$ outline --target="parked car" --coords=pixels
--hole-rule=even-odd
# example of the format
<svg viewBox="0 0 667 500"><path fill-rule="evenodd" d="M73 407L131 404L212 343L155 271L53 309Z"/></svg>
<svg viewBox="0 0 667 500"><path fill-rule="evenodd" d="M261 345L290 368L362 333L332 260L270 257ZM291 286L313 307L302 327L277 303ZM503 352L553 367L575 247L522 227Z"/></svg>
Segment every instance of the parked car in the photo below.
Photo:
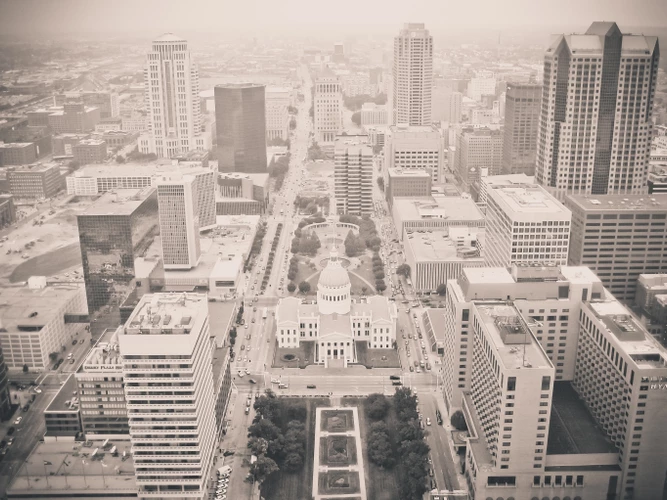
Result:
<svg viewBox="0 0 667 500"><path fill-rule="evenodd" d="M400 376L394 375L390 375L390 380L400 380Z"/></svg>
<svg viewBox="0 0 667 500"><path fill-rule="evenodd" d="M23 418L24 417L20 416L14 421L14 425L19 425L23 419Z"/></svg>
<svg viewBox="0 0 667 500"><path fill-rule="evenodd" d="M316 387L316 385L312 384L308 384L307 387L309 389L315 389Z"/></svg>

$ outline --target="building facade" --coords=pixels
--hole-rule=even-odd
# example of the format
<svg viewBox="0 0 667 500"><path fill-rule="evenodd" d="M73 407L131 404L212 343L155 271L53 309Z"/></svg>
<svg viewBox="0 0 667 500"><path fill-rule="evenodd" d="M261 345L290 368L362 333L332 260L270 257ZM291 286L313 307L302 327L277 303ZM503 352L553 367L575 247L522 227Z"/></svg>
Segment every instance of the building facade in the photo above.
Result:
<svg viewBox="0 0 667 500"><path fill-rule="evenodd" d="M73 160L77 162L80 165L84 165L92 163L102 163L106 160L107 154L107 144L104 140L88 139L80 141L72 146L72 152Z"/></svg>
<svg viewBox="0 0 667 500"><path fill-rule="evenodd" d="M584 265L590 267L600 278L606 287L620 300L633 301L638 277L642 274L654 274L667 272L667 231L665 225L667 221L667 194L645 195L610 195L597 196L571 195L566 197L565 204L572 213L571 241L568 260L571 265Z"/></svg>
<svg viewBox="0 0 667 500"><path fill-rule="evenodd" d="M280 139L286 142L289 138L289 126L290 120L289 107L292 101L292 89L288 87L267 87L265 95L266 117L266 140Z"/></svg>
<svg viewBox="0 0 667 500"><path fill-rule="evenodd" d="M192 59L186 40L167 32L152 42L152 50L148 52L144 75L145 90L144 95L145 106L148 112L147 124L148 132L139 137L139 150L143 153L154 153L160 158L169 158L191 150L204 150L210 147L209 140L203 133L203 127L199 97L199 74L197 66Z"/></svg>
<svg viewBox="0 0 667 500"><path fill-rule="evenodd" d="M392 125L406 124L412 126L431 126L433 71L433 39L423 23L407 23L394 39L393 71L392 69L393 85L390 102L392 115L391 120Z"/></svg>
<svg viewBox="0 0 667 500"><path fill-rule="evenodd" d="M487 168L489 175L497 175L501 173L503 142L503 135L501 131L488 128L473 128L467 127L460 130L456 136L456 145L455 164L452 170L459 181L466 191L470 191L471 186L479 180L482 168Z"/></svg>
<svg viewBox="0 0 667 500"><path fill-rule="evenodd" d="M149 250L160 230L158 210L157 194L155 188L146 188L142 190L132 190L126 193L108 193L99 198L88 210L77 217L82 262L88 307L91 312L97 311L108 304L120 305L137 289L137 267L145 260L155 263L155 272L159 272L162 266L159 262L159 255L150 254Z"/></svg>
<svg viewBox="0 0 667 500"><path fill-rule="evenodd" d="M432 183L437 184L443 182L444 174L443 167L444 163L443 144L439 131L433 126L392 126L389 133L385 139L384 156L386 169L399 168L405 170L421 170L428 171L432 178Z"/></svg>
<svg viewBox="0 0 667 500"><path fill-rule="evenodd" d="M15 207L13 195L9 194L0 194L0 228L3 228L12 224L16 221L16 207Z"/></svg>
<svg viewBox="0 0 667 500"><path fill-rule="evenodd" d="M36 164L10 168L7 172L7 178L10 192L16 199L27 198L47 199L56 195L64 186L64 180L60 173L60 168L58 164L50 163L44 164L38 163Z"/></svg>
<svg viewBox="0 0 667 500"><path fill-rule="evenodd" d="M334 190L337 214L365 215L373 212L373 149L368 145L367 136L339 136L336 141L334 152Z"/></svg>
<svg viewBox="0 0 667 500"><path fill-rule="evenodd" d="M539 185L524 185L522 186L492 186L487 193L485 256L488 265L501 267L520 262L567 264L572 213Z"/></svg>
<svg viewBox="0 0 667 500"><path fill-rule="evenodd" d="M375 125L383 126L388 125L389 122L388 105L380 105L370 102L372 103L364 103L360 111L361 124L363 127L370 126L377 126Z"/></svg>
<svg viewBox="0 0 667 500"><path fill-rule="evenodd" d="M622 34L617 25L611 22L594 22L584 34L557 35L545 53L543 92L537 155L536 176L538 183L555 190L560 199L565 193L578 194L640 194L645 190L648 160L652 135L652 112L657 78L659 55L658 41L656 37Z"/></svg>
<svg viewBox="0 0 667 500"><path fill-rule="evenodd" d="M529 176L533 176L535 171L538 128L540 112L542 91L541 85L514 83L507 83L505 107L505 118L503 134L502 174L518 174L523 173Z"/></svg>
<svg viewBox="0 0 667 500"><path fill-rule="evenodd" d="M208 302L206 294L150 294L143 297L122 329L118 337L125 384L124 389L139 499L149 499L164 496L175 498L203 500L208 497L209 478L216 447L216 427L214 385ZM155 379L161 380L156 386Z"/></svg>
<svg viewBox="0 0 667 500"><path fill-rule="evenodd" d="M424 170L410 169L404 170L400 168L388 168L385 184L385 196L391 209L395 198L407 197L412 198L427 197L431 195L432 177L430 173Z"/></svg>
<svg viewBox="0 0 667 500"><path fill-rule="evenodd" d="M264 85L250 84L227 84L216 85L214 90L215 102L218 166L219 172L265 173L267 170L265 89Z"/></svg>
<svg viewBox="0 0 667 500"><path fill-rule="evenodd" d="M36 146L32 143L0 143L0 166L15 165L23 165L30 164L36 161L38 156Z"/></svg>
<svg viewBox="0 0 667 500"><path fill-rule="evenodd" d="M329 76L321 76L315 79L313 99L313 123L315 139L319 146L327 150L332 149L337 136L343 131L343 101L342 96L341 83L338 77L331 75Z"/></svg>

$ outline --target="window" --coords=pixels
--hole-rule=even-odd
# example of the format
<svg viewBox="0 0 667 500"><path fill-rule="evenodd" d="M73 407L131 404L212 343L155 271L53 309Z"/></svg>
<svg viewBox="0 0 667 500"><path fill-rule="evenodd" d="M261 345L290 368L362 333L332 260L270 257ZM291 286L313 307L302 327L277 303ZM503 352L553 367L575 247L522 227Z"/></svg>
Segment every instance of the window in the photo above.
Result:
<svg viewBox="0 0 667 500"><path fill-rule="evenodd" d="M507 387L507 391L515 391L516 389L516 377L508 377Z"/></svg>

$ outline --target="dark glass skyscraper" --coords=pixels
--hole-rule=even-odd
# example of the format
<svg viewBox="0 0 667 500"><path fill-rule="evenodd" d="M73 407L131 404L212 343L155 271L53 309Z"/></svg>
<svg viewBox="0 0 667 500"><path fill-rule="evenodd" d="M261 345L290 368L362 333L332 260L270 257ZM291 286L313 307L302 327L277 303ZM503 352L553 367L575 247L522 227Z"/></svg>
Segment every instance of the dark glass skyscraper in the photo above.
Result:
<svg viewBox="0 0 667 500"><path fill-rule="evenodd" d="M216 86L214 90L216 118L218 171L225 172L265 173L267 169L265 107L265 86L256 84L225 84Z"/></svg>
<svg viewBox="0 0 667 500"><path fill-rule="evenodd" d="M0 421L3 421L11 416L11 404L8 377L8 369L4 359L2 348L0 348Z"/></svg>
<svg viewBox="0 0 667 500"><path fill-rule="evenodd" d="M146 278L153 277L161 268L160 249L152 245L159 232L158 203L155 188L147 188L122 199L121 195L114 193L108 193L102 197L86 212L78 216L78 228L86 292L89 311L92 313L107 305L115 309L120 307L137 288L142 288L142 282L137 280L137 264L142 266L141 275L146 274ZM155 264L154 269L150 270L151 262Z"/></svg>

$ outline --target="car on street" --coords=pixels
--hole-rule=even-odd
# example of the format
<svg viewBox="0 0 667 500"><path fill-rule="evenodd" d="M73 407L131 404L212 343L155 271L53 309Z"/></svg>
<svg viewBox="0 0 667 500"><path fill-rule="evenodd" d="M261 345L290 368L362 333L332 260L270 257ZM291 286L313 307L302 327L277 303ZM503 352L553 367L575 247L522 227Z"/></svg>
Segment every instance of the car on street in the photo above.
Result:
<svg viewBox="0 0 667 500"><path fill-rule="evenodd" d="M23 418L24 417L20 416L14 421L14 425L19 425L23 419Z"/></svg>
<svg viewBox="0 0 667 500"><path fill-rule="evenodd" d="M257 383L254 379L251 378L248 380L250 384L254 384L253 385Z"/></svg>
<svg viewBox="0 0 667 500"><path fill-rule="evenodd" d="M316 385L312 384L308 384L307 387L309 389L315 389L316 387Z"/></svg>
<svg viewBox="0 0 667 500"><path fill-rule="evenodd" d="M426 425L429 426L431 426L431 422L430 418L427 417L426 421Z"/></svg>

